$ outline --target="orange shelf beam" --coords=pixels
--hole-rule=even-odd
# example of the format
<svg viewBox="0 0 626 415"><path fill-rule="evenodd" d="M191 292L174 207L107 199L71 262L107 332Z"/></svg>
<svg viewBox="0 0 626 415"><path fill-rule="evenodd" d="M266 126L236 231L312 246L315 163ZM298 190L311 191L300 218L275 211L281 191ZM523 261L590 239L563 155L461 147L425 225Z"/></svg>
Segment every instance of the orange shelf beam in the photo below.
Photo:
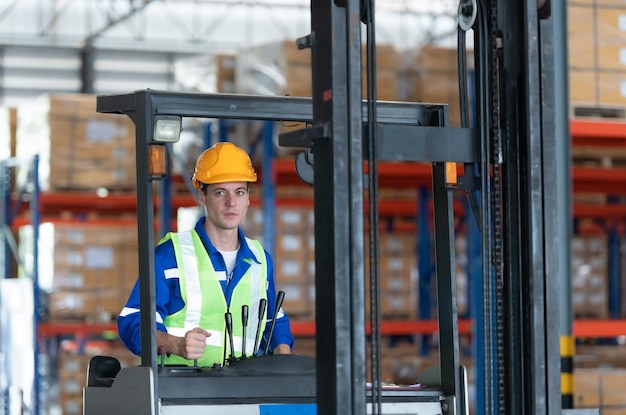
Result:
<svg viewBox="0 0 626 415"><path fill-rule="evenodd" d="M379 186L398 188L405 187L415 188L420 185L432 185L432 165L428 163L388 162L380 162L378 166L379 178ZM280 158L273 161L273 178L275 184L282 185L306 185L297 175L294 160Z"/></svg>
<svg viewBox="0 0 626 415"><path fill-rule="evenodd" d="M117 327L115 323L92 323L88 324L77 322L42 322L39 326L39 336L44 337L50 337L60 335L98 335L108 331L117 332ZM626 320L574 320L573 325L573 335L577 338L587 337L594 338L613 338L626 335ZM438 324L436 320L388 320L381 323L380 335L389 335L434 334L438 332ZM291 321L291 332L297 337L310 337L315 336L315 321ZM472 334L473 328L471 320L461 319L458 324L460 334ZM368 325L366 330L367 334L371 332Z"/></svg>
<svg viewBox="0 0 626 415"><path fill-rule="evenodd" d="M598 167L574 167L572 170L573 191L583 193L603 193L615 195L622 195L626 194L626 169L620 168L614 168L610 169Z"/></svg>
<svg viewBox="0 0 626 415"><path fill-rule="evenodd" d="M621 336L626 336L626 320L577 320L573 322L573 335L578 338L582 337L601 338L613 338Z"/></svg>
<svg viewBox="0 0 626 415"><path fill-rule="evenodd" d="M39 335L43 337L48 337L60 335L98 335L108 331L117 331L117 327L115 323L90 323L90 324L75 322L44 322L39 324ZM421 334L433 334L438 332L438 324L436 320L415 321L395 320L381 322L381 335L399 335L420 333ZM315 335L315 321L297 322L291 321L291 330L295 337L306 337ZM463 334L471 334L471 320L459 320L459 332ZM371 333L368 323L366 330L367 334Z"/></svg>
<svg viewBox="0 0 626 415"><path fill-rule="evenodd" d="M38 331L40 337L51 337L61 335L74 335L78 336L93 335L100 335L104 332L117 332L117 327L116 323L95 323L67 322L43 322L39 324Z"/></svg>
<svg viewBox="0 0 626 415"><path fill-rule="evenodd" d="M570 121L570 134L572 138L572 146L578 146L615 147L626 147L626 122L600 120L586 120L579 119Z"/></svg>
<svg viewBox="0 0 626 415"><path fill-rule="evenodd" d="M573 335L577 338L585 337L598 338L613 338L621 336L626 336L626 320L575 320L573 323ZM438 330L438 324L436 320L414 321L403 321L383 321L381 324L381 335L388 335L435 334ZM291 328L294 335L305 337L315 335L315 322L291 322ZM472 334L473 327L471 320L463 319L459 321L459 334ZM367 334L371 333L368 327Z"/></svg>
<svg viewBox="0 0 626 415"><path fill-rule="evenodd" d="M626 205L622 204L596 204L590 203L586 204L580 203L573 204L573 216L576 218L599 218L610 219L608 218L621 219L626 218Z"/></svg>
<svg viewBox="0 0 626 415"><path fill-rule="evenodd" d="M110 194L105 197L99 197L93 192L45 192L40 194L40 205L43 212L52 214L70 210L76 212L111 211L120 212L131 212L136 211L137 202L135 193L131 192L120 194Z"/></svg>

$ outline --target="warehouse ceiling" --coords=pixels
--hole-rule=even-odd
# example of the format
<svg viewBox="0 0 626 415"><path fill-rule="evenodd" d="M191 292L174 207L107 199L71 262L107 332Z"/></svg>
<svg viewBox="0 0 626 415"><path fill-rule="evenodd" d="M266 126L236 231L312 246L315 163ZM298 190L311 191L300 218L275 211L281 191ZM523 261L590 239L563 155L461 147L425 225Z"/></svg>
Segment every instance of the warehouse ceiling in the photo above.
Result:
<svg viewBox="0 0 626 415"><path fill-rule="evenodd" d="M0 106L16 106L46 93L63 92L107 93L143 89L216 91L215 70L216 57L223 54L236 54L255 46L300 38L310 33L310 0L0 0ZM376 3L376 32L378 44L394 45L398 50L413 50L428 42L452 47L456 42L456 13L459 0L381 0ZM85 76L93 80L85 91Z"/></svg>
<svg viewBox="0 0 626 415"><path fill-rule="evenodd" d="M251 45L306 35L310 24L310 0L78 0L3 0L0 6L0 45L47 46L77 48L92 47L110 49L169 51L184 53L208 53L233 52ZM394 0L377 2L376 11L378 42L395 44L401 48L412 47L417 43L447 36L455 29L455 16L458 0Z"/></svg>

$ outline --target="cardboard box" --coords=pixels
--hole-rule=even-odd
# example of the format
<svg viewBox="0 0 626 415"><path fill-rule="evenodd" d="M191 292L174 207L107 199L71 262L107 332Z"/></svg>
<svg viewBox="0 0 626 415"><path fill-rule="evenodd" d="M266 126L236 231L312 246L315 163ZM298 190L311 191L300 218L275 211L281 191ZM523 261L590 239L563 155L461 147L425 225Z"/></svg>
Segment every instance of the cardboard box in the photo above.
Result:
<svg viewBox="0 0 626 415"><path fill-rule="evenodd" d="M619 72L598 72L598 89L599 105L609 107L621 107L626 106L626 69ZM626 55L626 48L625 50L625 57Z"/></svg>
<svg viewBox="0 0 626 415"><path fill-rule="evenodd" d="M605 70L609 69L626 70L626 10L618 8L602 8L598 7L595 11L597 18L597 39L596 48L598 55L598 64L601 69Z"/></svg>
<svg viewBox="0 0 626 415"><path fill-rule="evenodd" d="M281 256L277 255L274 261L275 280L277 284L289 283L293 282L300 283L305 283L310 281L308 268L309 262L303 257L299 256L295 257Z"/></svg>
<svg viewBox="0 0 626 415"><path fill-rule="evenodd" d="M594 369L593 370L579 369L574 372L574 406L577 408L590 408L599 407L600 403L600 373Z"/></svg>
<svg viewBox="0 0 626 415"><path fill-rule="evenodd" d="M597 94L597 89L596 74L594 70L588 69L578 69L575 67L570 67L569 74L569 97L572 104L577 105L587 105L591 106L599 104L599 98Z"/></svg>
<svg viewBox="0 0 626 415"><path fill-rule="evenodd" d="M100 188L130 190L136 188L135 167L135 129L130 119L119 115L96 113L96 95L86 94L46 94L17 108L16 157L23 159L31 159L35 154L39 155L39 171L41 190L94 190ZM17 178L18 184L23 185L29 181L28 172L30 166L18 167Z"/></svg>
<svg viewBox="0 0 626 415"><path fill-rule="evenodd" d="M45 292L60 289L88 289L121 288L126 290L134 284L138 274L138 255L136 226L127 225L103 225L44 223L40 225L39 254L39 278L41 287ZM27 225L20 228L19 234L21 255L26 259L24 269L25 274L32 272L32 227Z"/></svg>
<svg viewBox="0 0 626 415"><path fill-rule="evenodd" d="M79 354L71 354L63 353L59 355L59 371L62 377L65 373L69 373L71 375L78 374L82 374L86 376L87 372L88 364L90 356Z"/></svg>
<svg viewBox="0 0 626 415"><path fill-rule="evenodd" d="M66 319L77 319L84 320L86 316L95 316L98 309L97 304L97 292L93 290L59 290L50 293L48 303L48 313L51 320Z"/></svg>
<svg viewBox="0 0 626 415"><path fill-rule="evenodd" d="M311 49L299 50L294 41L290 40L252 47L240 52L237 59L236 75L236 92L269 95L284 95L308 97L312 96L312 84ZM399 87L398 76L404 64L394 46L380 44L376 48L377 96L378 100L399 100ZM366 50L364 46L361 51L362 59L362 73L364 96L366 96Z"/></svg>
<svg viewBox="0 0 626 415"><path fill-rule="evenodd" d="M573 116L588 115L584 112L597 108L616 111L621 115L626 104L626 12L617 1L606 0L596 3L578 3L568 5L568 30L570 102L573 108Z"/></svg>
<svg viewBox="0 0 626 415"><path fill-rule="evenodd" d="M97 309L96 318L105 321L115 319L123 308L130 293L132 287L127 288L117 287L116 288L102 289L97 290Z"/></svg>
<svg viewBox="0 0 626 415"><path fill-rule="evenodd" d="M125 289L118 287L108 289L104 288L96 289L93 288L84 290L78 289L57 290L49 293L48 310L48 317L49 321L70 320L93 322L101 321L108 322L114 319L122 309L130 292L130 288Z"/></svg>
<svg viewBox="0 0 626 415"><path fill-rule="evenodd" d="M124 245L136 245L138 236L136 225L104 225L85 223L49 223L44 225L50 227L48 232L52 233L54 244L65 245L76 245L80 246L85 244L98 245L113 245L117 246Z"/></svg>
<svg viewBox="0 0 626 415"><path fill-rule="evenodd" d="M576 4L570 4L567 6L568 30L568 42L569 64L570 70L575 69L589 69L593 70L595 66L596 40L594 28L594 14L590 4L582 6L577 2Z"/></svg>
<svg viewBox="0 0 626 415"><path fill-rule="evenodd" d="M457 49L443 47L436 45L428 44L405 54L409 64L408 68L417 71L430 71L452 73L457 73L458 64ZM470 49L467 53L467 69L473 69L473 53Z"/></svg>
<svg viewBox="0 0 626 415"><path fill-rule="evenodd" d="M86 385L87 369L85 368L84 372L60 372L59 375L60 392L62 397L66 398L70 398L77 397L82 398L83 393L83 389Z"/></svg>
<svg viewBox="0 0 626 415"><path fill-rule="evenodd" d="M276 234L276 252L275 256L278 258L284 258L288 257L301 259L306 257L308 252L307 243L308 245L308 237L303 233L281 232Z"/></svg>
<svg viewBox="0 0 626 415"><path fill-rule="evenodd" d="M397 255L416 256L416 243L417 239L415 234L411 233L379 233L379 250L382 256L383 254L390 255Z"/></svg>
<svg viewBox="0 0 626 415"><path fill-rule="evenodd" d="M405 255L400 256L381 256L379 261L380 273L380 279L381 289L393 291L403 291L401 290L413 291L417 290L418 275L417 271L416 260L415 256Z"/></svg>
<svg viewBox="0 0 626 415"><path fill-rule="evenodd" d="M290 319L300 319L309 320L314 317L314 308L315 304L310 297L310 290L311 284L308 282L277 282L277 289L285 292L285 297L283 305L283 308L290 317Z"/></svg>
<svg viewBox="0 0 626 415"><path fill-rule="evenodd" d="M571 242L571 269L572 307L575 315L579 318L608 318L608 248L606 236L602 235L575 236Z"/></svg>
<svg viewBox="0 0 626 415"><path fill-rule="evenodd" d="M622 411L626 411L626 395L624 392L624 386L626 383L626 371L607 371L602 373L601 381L602 403L603 406L617 406L622 407Z"/></svg>
<svg viewBox="0 0 626 415"><path fill-rule="evenodd" d="M306 222L304 214L305 211L301 208L279 207L276 210L276 232L287 233L296 233L304 231L306 228Z"/></svg>
<svg viewBox="0 0 626 415"><path fill-rule="evenodd" d="M600 369L579 369L574 371L574 403L576 408L600 408L603 414L609 410L614 411L626 411L626 396L623 392L623 386L626 381L626 370Z"/></svg>
<svg viewBox="0 0 626 415"><path fill-rule="evenodd" d="M378 101L397 101L406 100L406 94L402 87L401 69L393 68L376 68L376 97ZM366 72L364 72L362 76L362 84L363 98L368 99L368 93ZM366 68L362 69L366 71Z"/></svg>
<svg viewBox="0 0 626 415"><path fill-rule="evenodd" d="M460 106L458 72L458 58L456 49L441 47L434 45L426 45L406 53L407 66L403 75L406 79L403 83L408 90L407 100L412 101L442 104L448 104L449 126L460 127ZM471 73L473 66L473 53L470 49L467 53L467 71Z"/></svg>
<svg viewBox="0 0 626 415"><path fill-rule="evenodd" d="M63 415L83 415L83 400L82 396L78 397L67 398L61 397L59 404L60 404L61 410Z"/></svg>
<svg viewBox="0 0 626 415"><path fill-rule="evenodd" d="M417 305L418 301L416 291L381 290L380 297L380 314L384 317L407 319L414 319L417 315ZM370 301L368 292L366 292L366 301L367 313L369 314Z"/></svg>

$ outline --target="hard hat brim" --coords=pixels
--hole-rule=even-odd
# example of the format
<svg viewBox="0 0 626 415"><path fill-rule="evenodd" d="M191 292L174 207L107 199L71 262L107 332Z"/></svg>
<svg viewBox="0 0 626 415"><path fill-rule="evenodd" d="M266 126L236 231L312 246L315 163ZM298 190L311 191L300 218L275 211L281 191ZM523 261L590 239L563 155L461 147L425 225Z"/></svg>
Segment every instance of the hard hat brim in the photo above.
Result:
<svg viewBox="0 0 626 415"><path fill-rule="evenodd" d="M238 176L231 174L226 175L221 175L213 177L209 180L205 181L200 181L196 179L194 180L194 184L196 188L200 188L202 184L215 184L233 182L256 182L257 180L256 173L253 179L249 176L243 176L245 175Z"/></svg>

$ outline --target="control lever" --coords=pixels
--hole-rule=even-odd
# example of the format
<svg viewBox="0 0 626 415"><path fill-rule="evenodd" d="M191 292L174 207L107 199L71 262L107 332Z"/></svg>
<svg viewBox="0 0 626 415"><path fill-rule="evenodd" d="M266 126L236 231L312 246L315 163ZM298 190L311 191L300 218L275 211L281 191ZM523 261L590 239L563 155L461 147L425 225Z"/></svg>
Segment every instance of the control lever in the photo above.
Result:
<svg viewBox="0 0 626 415"><path fill-rule="evenodd" d="M248 305L242 305L242 323L243 327L242 332L242 358L245 359L246 357L246 339L247 335L248 313L249 309Z"/></svg>
<svg viewBox="0 0 626 415"><path fill-rule="evenodd" d="M225 315L226 328L229 340L230 348L230 360L234 360L234 347L233 332L232 319L232 315L230 312L226 312Z"/></svg>
<svg viewBox="0 0 626 415"><path fill-rule="evenodd" d="M256 356L257 352L258 352L259 340L260 333L262 321L265 314L266 313L267 301L265 298L261 298L259 304L258 319L254 345L253 352L253 356Z"/></svg>
<svg viewBox="0 0 626 415"><path fill-rule="evenodd" d="M265 355L267 355L270 346L270 342L272 337L278 313L282 305L284 299L285 293L284 291L279 291L277 294L276 304L275 305L274 312L267 340L264 352Z"/></svg>

